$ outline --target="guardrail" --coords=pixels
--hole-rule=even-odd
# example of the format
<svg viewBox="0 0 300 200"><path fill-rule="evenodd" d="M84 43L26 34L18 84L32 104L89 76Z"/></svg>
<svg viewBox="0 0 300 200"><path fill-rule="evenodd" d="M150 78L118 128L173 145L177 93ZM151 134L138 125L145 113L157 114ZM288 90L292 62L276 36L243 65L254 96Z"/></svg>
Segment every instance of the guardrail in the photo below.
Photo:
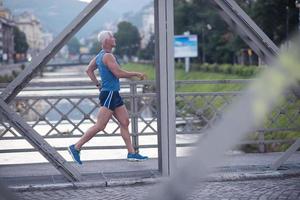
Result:
<svg viewBox="0 0 300 200"><path fill-rule="evenodd" d="M62 140L63 145L57 145L56 150L66 150L69 138L80 138L91 124L95 123L96 115L99 106L98 102L98 91L88 82L82 83L65 83L43 83L33 83L11 103L11 107L15 109L33 128L45 138L49 140L54 139L58 139ZM176 81L176 114L177 147L186 147L191 146L199 134L202 134L206 129L211 127L217 120L221 119L223 113L235 97L241 94L241 91L211 92L185 92L186 85L213 85L236 84L245 85L252 80L194 80L192 81ZM126 81L121 83L121 94L128 109L130 117L130 127L134 148L137 150L141 148L157 148L156 140L157 132L157 101L154 81ZM285 97L281 104L267 117L265 125L249 136L249 139L241 142L241 144L254 144L258 145L260 153L265 151L265 145L270 144L293 142L295 139L266 139L265 135L277 132L300 131L300 120L299 99L291 92L287 92ZM1 117L0 124L0 141L11 142L23 140L25 139L19 134ZM95 137L105 137L112 138L116 136L120 136L120 130L114 117L103 132L96 135ZM118 144L100 145L87 146L82 149L122 149L126 146ZM15 148L0 149L0 153L25 152L31 152L36 150L29 147L19 147ZM140 142L140 139L145 136L151 137L148 142ZM42 91L46 89L46 93Z"/></svg>

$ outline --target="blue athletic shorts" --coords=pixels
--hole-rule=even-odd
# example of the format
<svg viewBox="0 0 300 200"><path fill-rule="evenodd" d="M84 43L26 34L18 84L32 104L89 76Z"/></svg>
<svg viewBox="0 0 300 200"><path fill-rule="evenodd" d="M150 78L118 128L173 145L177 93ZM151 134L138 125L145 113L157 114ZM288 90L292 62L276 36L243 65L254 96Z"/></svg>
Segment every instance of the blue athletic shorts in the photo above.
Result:
<svg viewBox="0 0 300 200"><path fill-rule="evenodd" d="M116 108L121 106L124 105L123 101L118 91L101 91L100 94L99 98L100 102L100 105L106 107L111 110L114 111Z"/></svg>

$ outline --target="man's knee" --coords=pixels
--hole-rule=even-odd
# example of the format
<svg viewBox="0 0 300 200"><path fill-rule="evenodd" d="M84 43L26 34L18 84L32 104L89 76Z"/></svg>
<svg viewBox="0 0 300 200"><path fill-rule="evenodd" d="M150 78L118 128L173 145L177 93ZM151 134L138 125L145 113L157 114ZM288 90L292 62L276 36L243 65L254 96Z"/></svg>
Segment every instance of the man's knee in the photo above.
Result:
<svg viewBox="0 0 300 200"><path fill-rule="evenodd" d="M120 121L120 126L122 126L124 128L128 128L129 124L130 123L128 118Z"/></svg>
<svg viewBox="0 0 300 200"><path fill-rule="evenodd" d="M95 124L95 126L97 130L97 132L103 131L104 130L106 126L102 124Z"/></svg>

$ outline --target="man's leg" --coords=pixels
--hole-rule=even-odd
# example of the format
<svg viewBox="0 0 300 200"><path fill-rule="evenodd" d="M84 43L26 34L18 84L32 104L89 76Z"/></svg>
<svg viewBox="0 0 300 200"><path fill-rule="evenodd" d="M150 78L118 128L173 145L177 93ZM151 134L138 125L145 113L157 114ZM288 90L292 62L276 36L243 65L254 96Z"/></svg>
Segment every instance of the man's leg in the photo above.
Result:
<svg viewBox="0 0 300 200"><path fill-rule="evenodd" d="M114 112L105 107L100 107L97 117L97 121L96 124L89 128L87 131L80 139L75 145L76 150L80 150L83 145L87 142L99 132L104 130L113 113Z"/></svg>
<svg viewBox="0 0 300 200"><path fill-rule="evenodd" d="M147 156L143 156L137 153L136 154L132 145L130 136L128 128L129 124L129 116L126 108L125 105L121 105L123 106L117 107L114 111L114 115L117 119L119 121L121 133L123 139L126 145L128 151L127 160L132 161L140 161L147 160L148 158Z"/></svg>
<svg viewBox="0 0 300 200"><path fill-rule="evenodd" d="M123 106L117 107L114 111L114 115L118 121L120 125L121 135L126 145L128 152L129 153L133 153L135 152L131 142L131 140L128 128L129 124L129 115L127 110L125 106L126 105L121 105Z"/></svg>
<svg viewBox="0 0 300 200"><path fill-rule="evenodd" d="M81 147L99 132L103 130L106 126L108 122L111 117L113 112L107 108L105 107L101 107L99 110L97 117L97 121L95 125L94 125L90 128L87 131L80 139L74 146L74 144L69 146L68 149L68 150L74 161L75 161L79 164L82 164L80 157L80 151Z"/></svg>

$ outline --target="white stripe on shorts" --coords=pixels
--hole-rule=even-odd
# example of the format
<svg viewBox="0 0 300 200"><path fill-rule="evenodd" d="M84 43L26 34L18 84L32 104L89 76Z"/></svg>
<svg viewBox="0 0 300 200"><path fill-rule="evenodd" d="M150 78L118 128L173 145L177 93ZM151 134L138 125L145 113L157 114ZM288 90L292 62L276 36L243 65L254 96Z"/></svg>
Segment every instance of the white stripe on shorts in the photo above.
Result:
<svg viewBox="0 0 300 200"><path fill-rule="evenodd" d="M111 95L112 97L112 92L114 91L110 91L104 103L104 107L106 104L106 103L110 97Z"/></svg>

